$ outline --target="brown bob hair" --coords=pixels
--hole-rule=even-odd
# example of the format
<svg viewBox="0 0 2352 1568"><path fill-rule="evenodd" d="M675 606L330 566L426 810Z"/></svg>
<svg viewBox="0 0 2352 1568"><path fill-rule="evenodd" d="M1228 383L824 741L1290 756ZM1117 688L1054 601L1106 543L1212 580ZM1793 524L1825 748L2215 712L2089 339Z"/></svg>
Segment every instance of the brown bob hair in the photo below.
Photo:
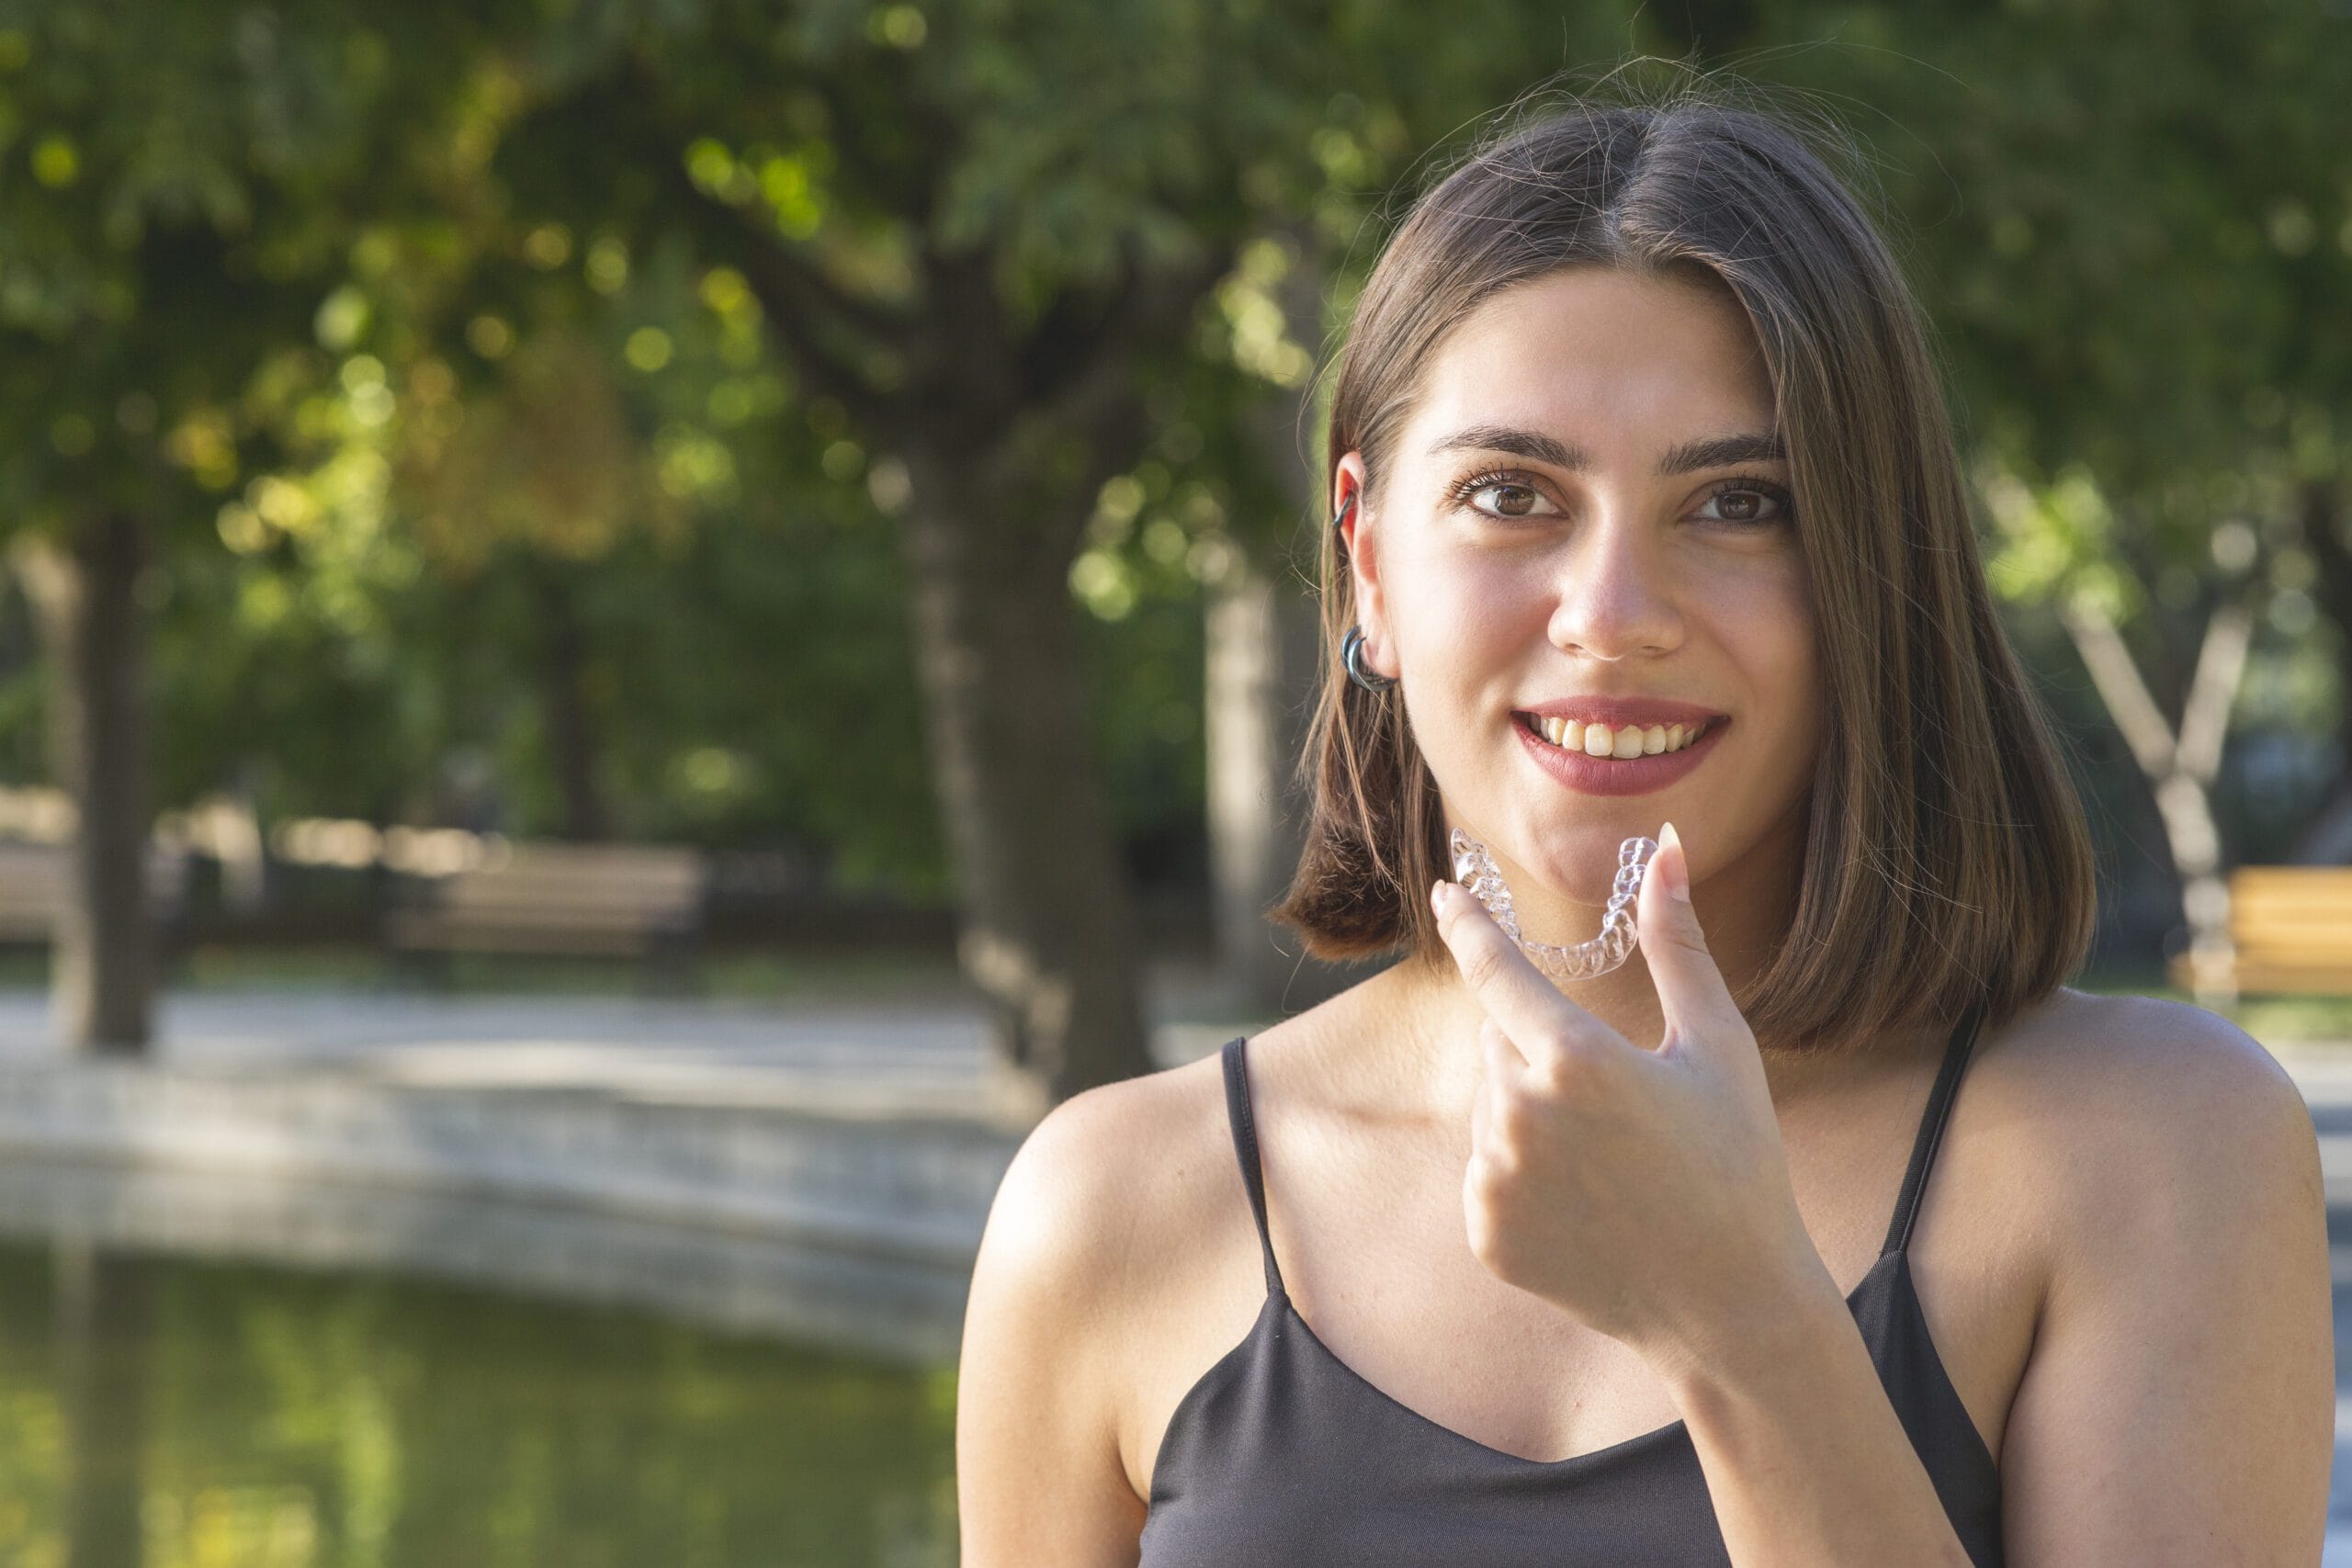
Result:
<svg viewBox="0 0 2352 1568"><path fill-rule="evenodd" d="M1325 444L1325 496L1346 453L1362 452L1371 506L1434 350L1454 327L1498 291L1568 266L1600 266L1685 277L1729 289L1746 310L1767 363L1799 502L1796 529L1812 583L1830 721L1811 791L1802 875L1787 935L1737 1001L1761 1044L1793 1051L1865 1050L1885 1032L1941 1024L1983 1000L1990 1031L2060 987L2086 957L2096 924L2095 865L2084 814L2049 724L1997 621L1974 533L1937 361L1915 299L1874 224L1830 166L1853 152L1836 130L1684 85L1653 100L1526 99L1415 204L1369 274L1337 364ZM1438 791L1395 691L1367 692L1346 676L1340 644L1356 616L1351 580L1328 526L1318 550L1325 675L1297 775L1310 800L1305 848L1291 886L1269 914L1320 959L1351 960L1405 949L1408 963L1450 964L1425 895L1450 870Z"/></svg>

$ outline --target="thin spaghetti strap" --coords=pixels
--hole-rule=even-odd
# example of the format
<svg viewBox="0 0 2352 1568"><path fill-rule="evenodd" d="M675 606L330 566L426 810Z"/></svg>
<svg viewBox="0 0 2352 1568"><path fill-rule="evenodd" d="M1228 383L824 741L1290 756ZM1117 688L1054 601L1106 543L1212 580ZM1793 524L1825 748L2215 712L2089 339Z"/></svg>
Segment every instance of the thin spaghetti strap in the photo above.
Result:
<svg viewBox="0 0 2352 1568"><path fill-rule="evenodd" d="M1261 1246L1269 1294L1283 1293L1283 1286L1270 1238L1262 1176L1254 1129L1245 1062L1246 1036L1238 1036L1222 1048L1229 1124Z"/></svg>
<svg viewBox="0 0 2352 1568"><path fill-rule="evenodd" d="M1986 1007L1982 998L1968 1009L1955 1027L1924 1114L1881 1257L1907 1249L1913 1224L1962 1075Z"/></svg>

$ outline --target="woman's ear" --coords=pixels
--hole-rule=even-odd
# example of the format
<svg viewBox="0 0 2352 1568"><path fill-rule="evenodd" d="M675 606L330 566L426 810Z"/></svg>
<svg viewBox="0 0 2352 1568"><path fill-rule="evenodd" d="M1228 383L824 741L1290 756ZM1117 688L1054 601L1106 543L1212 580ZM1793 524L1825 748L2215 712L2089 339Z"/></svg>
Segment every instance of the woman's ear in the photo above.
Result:
<svg viewBox="0 0 2352 1568"><path fill-rule="evenodd" d="M1376 673L1388 673L1384 598L1379 573L1378 529L1365 499L1366 469L1360 452L1351 450L1340 459L1334 471L1333 505L1341 566L1351 578L1357 622L1365 635L1362 661Z"/></svg>

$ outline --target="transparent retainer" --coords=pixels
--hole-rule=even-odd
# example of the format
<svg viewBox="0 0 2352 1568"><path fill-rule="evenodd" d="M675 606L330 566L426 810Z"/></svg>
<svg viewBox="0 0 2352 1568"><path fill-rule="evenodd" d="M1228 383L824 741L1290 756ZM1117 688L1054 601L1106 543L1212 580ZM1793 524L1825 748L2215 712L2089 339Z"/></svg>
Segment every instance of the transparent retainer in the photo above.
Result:
<svg viewBox="0 0 2352 1568"><path fill-rule="evenodd" d="M1619 864L1599 936L1588 942L1565 946L1530 942L1521 933L1509 888L1486 847L1458 827L1451 832L1450 847L1455 879L1480 901L1502 930L1541 970L1557 980L1577 980L1602 976L1623 964L1639 940L1633 910L1647 864L1659 847L1656 840L1638 836L1625 839L1621 845Z"/></svg>

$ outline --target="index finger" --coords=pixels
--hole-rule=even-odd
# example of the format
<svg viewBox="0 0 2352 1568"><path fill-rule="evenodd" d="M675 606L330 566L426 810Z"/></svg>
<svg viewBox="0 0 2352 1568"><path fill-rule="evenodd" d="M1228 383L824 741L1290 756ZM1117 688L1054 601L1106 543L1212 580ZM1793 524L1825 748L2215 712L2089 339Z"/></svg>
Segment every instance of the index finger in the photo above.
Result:
<svg viewBox="0 0 2352 1568"><path fill-rule="evenodd" d="M1569 1040L1600 1040L1604 1025L1561 993L1501 929L1474 896L1455 883L1441 879L1431 888L1441 933L1467 985L1532 1066L1542 1058L1555 1059Z"/></svg>

